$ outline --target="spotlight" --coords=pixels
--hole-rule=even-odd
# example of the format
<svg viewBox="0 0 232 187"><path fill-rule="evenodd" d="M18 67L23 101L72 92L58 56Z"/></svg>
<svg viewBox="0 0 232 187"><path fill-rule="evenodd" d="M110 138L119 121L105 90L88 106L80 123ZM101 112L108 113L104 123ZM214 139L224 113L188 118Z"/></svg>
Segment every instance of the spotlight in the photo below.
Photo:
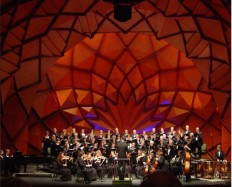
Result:
<svg viewBox="0 0 232 187"><path fill-rule="evenodd" d="M113 3L114 5L114 19L115 19L121 22L125 22L131 19L132 15L132 6L139 3L143 1L144 0L102 0L105 2Z"/></svg>
<svg viewBox="0 0 232 187"><path fill-rule="evenodd" d="M121 22L125 22L131 19L132 15L132 14L131 1L122 1L124 0L119 1L115 0L114 5L114 18L119 21Z"/></svg>

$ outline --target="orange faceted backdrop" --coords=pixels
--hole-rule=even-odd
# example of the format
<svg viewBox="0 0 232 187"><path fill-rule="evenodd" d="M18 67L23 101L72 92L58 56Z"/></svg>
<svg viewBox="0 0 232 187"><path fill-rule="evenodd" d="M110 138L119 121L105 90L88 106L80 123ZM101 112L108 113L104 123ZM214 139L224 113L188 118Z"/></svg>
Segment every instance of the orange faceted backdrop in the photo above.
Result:
<svg viewBox="0 0 232 187"><path fill-rule="evenodd" d="M84 127L87 131L93 128L97 131L109 129L113 131L117 126L122 133L126 128L130 132L135 128L139 133L143 130L150 131L152 127L169 129L172 125L177 130L183 130L187 123L192 131L199 126L203 134L205 143L210 154L214 153L217 144L221 143L228 159L230 159L230 148L231 124L230 109L231 105L230 46L230 17L230 5L228 1L218 0L210 2L204 0L188 1L169 0L145 1L132 6L132 19L127 22L119 22L113 18L113 4L101 1L33 1L19 2L16 7L13 1L2 1L3 10L1 17L1 25L2 31L1 46L2 54L0 63L1 99L2 114L1 123L1 136L2 148L10 147L13 151L18 149L28 154L40 152L42 138L46 130L50 131L56 126L59 131L65 128L69 131L75 126L78 130Z"/></svg>

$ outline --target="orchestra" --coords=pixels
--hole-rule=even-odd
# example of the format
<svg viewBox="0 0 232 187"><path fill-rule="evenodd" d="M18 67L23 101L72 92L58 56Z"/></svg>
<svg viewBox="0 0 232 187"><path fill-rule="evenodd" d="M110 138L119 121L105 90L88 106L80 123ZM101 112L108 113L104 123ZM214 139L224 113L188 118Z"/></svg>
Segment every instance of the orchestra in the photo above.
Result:
<svg viewBox="0 0 232 187"><path fill-rule="evenodd" d="M85 180L89 183L93 180L100 179L102 181L106 173L110 178L114 175L118 175L118 170L114 168L119 166L113 160L124 157L130 159L130 166L126 165L127 169L129 166L131 174L134 174L138 178L143 178L147 175L159 170L165 170L177 176L185 173L192 169L189 165L190 161L189 158L199 160L202 155L200 148L203 143L202 131L197 127L195 132L190 131L189 125L186 125L186 129L183 131L175 131L174 127L171 127L166 133L163 127L159 131L155 127L149 132L143 130L140 135L135 128L131 133L126 129L122 134L117 127L113 133L109 128L106 132L100 130L97 136L92 128L89 134L83 129L78 133L74 127L68 133L66 129L59 131L55 127L52 132L46 131L42 141L42 152L44 156L49 156L55 158L64 169L64 172L68 173L71 171L74 175L76 172L76 168L82 164L80 168L85 172ZM215 155L216 161L225 160L225 155L220 146L218 146L217 152ZM122 155L118 148L121 138L125 139L126 151L126 155ZM2 155L2 159L7 156L7 152L6 156ZM187 158L185 153L189 153Z"/></svg>

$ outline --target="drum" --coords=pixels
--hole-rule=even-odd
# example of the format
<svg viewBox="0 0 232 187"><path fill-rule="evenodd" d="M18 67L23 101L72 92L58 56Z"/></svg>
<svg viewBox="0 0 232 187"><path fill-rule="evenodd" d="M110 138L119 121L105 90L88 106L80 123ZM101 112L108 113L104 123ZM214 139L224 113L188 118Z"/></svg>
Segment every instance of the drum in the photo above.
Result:
<svg viewBox="0 0 232 187"><path fill-rule="evenodd" d="M220 176L222 179L229 179L231 176L231 162L227 161L221 161L219 162L218 163L218 168Z"/></svg>
<svg viewBox="0 0 232 187"><path fill-rule="evenodd" d="M204 170L204 178L210 179L214 178L215 168L216 165L214 161L205 161L203 166Z"/></svg>
<svg viewBox="0 0 232 187"><path fill-rule="evenodd" d="M196 177L199 178L203 177L204 175L204 163L206 162L202 161L198 161L196 167Z"/></svg>

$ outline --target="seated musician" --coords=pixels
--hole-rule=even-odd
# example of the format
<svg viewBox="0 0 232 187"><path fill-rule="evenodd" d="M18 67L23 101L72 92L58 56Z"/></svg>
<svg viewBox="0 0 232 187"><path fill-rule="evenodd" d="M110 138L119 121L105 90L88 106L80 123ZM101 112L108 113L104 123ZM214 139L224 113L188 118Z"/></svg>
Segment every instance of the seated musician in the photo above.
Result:
<svg viewBox="0 0 232 187"><path fill-rule="evenodd" d="M111 145L111 149L108 160L108 177L112 177L114 173L114 160L117 156L116 148L115 145L116 147L115 143L112 143ZM117 169L115 169L115 173L116 171L115 175L117 176Z"/></svg>
<svg viewBox="0 0 232 187"><path fill-rule="evenodd" d="M183 165L182 165L183 163L182 150L178 150L177 154L174 156L170 162L170 165L171 173L176 176L180 176L181 175L183 171L182 170Z"/></svg>
<svg viewBox="0 0 232 187"><path fill-rule="evenodd" d="M48 156L49 155L48 148L50 147L51 141L49 134L49 131L46 131L45 134L44 138L43 136L42 145L42 152L44 156Z"/></svg>
<svg viewBox="0 0 232 187"><path fill-rule="evenodd" d="M86 168L87 163L85 161L87 160L84 160L89 158L87 156L83 157L84 155L84 151L80 151L77 156L76 163L77 171L81 170L83 172L84 176L84 180L86 184L90 184L93 180L95 180L94 174L94 170L93 169L95 168Z"/></svg>
<svg viewBox="0 0 232 187"><path fill-rule="evenodd" d="M0 159L1 173L0 172L1 176L3 173L1 172L5 170L4 159L4 152L1 148L0 150Z"/></svg>
<svg viewBox="0 0 232 187"><path fill-rule="evenodd" d="M72 180L71 169L70 170L67 166L68 161L72 160L71 159L69 156L65 156L64 152L63 151L59 151L61 152L58 154L57 160L58 166L62 173L62 175L60 179L64 181L68 181Z"/></svg>
<svg viewBox="0 0 232 187"><path fill-rule="evenodd" d="M221 144L217 145L217 149L215 153L215 160L217 161L221 161L225 160L225 154L223 150L222 149L221 145L219 145Z"/></svg>
<svg viewBox="0 0 232 187"><path fill-rule="evenodd" d="M95 153L95 155L93 159L93 165L97 172L97 174L99 178L99 179L103 180L104 172L103 163L104 163L106 159L107 158L103 156L100 150L97 150Z"/></svg>
<svg viewBox="0 0 232 187"><path fill-rule="evenodd" d="M154 165L156 172L158 170L162 170L164 165L164 160L165 162L163 150L161 147L156 153L156 155L155 159L154 159L152 164Z"/></svg>
<svg viewBox="0 0 232 187"><path fill-rule="evenodd" d="M144 167L143 163L147 161L146 160L145 151L140 149L138 149L138 154L136 158L136 162L137 162L135 170L135 174L136 178L139 178L140 176L143 177L144 175Z"/></svg>
<svg viewBox="0 0 232 187"><path fill-rule="evenodd" d="M154 152L149 152L146 157L145 160L145 162L143 162L144 166L144 175L146 175L150 174L154 172L156 168L154 166L155 161L155 157Z"/></svg>
<svg viewBox="0 0 232 187"><path fill-rule="evenodd" d="M6 176L15 172L16 172L16 170L15 166L12 162L12 159L13 155L11 153L10 149L6 149L5 152L5 154L3 154L4 166L3 165L4 169L4 175L6 175Z"/></svg>

